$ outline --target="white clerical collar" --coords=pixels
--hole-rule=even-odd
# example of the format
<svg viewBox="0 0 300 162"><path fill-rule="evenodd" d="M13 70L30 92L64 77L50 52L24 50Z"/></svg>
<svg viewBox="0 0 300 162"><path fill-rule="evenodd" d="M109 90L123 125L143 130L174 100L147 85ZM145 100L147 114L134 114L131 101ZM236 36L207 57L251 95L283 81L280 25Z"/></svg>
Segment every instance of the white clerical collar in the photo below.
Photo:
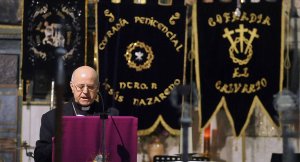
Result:
<svg viewBox="0 0 300 162"><path fill-rule="evenodd" d="M77 116L86 116L78 113L77 113L76 109L72 101L72 106L76 117ZM88 111L90 108L90 106L85 106L87 107L81 107L80 111L81 110L84 111ZM77 104L77 106L78 106L78 105Z"/></svg>
<svg viewBox="0 0 300 162"><path fill-rule="evenodd" d="M81 110L84 111L88 111L90 108L90 106L83 107L82 105Z"/></svg>

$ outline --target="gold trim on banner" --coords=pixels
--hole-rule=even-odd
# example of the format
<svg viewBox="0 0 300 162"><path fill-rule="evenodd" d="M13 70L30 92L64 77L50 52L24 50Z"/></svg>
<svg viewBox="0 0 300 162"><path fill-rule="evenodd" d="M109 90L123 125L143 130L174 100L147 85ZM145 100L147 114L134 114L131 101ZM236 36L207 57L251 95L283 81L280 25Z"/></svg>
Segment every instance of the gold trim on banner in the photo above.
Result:
<svg viewBox="0 0 300 162"><path fill-rule="evenodd" d="M209 125L210 125L212 118L214 118L220 110L222 108L224 109L227 117L229 121L229 123L232 128L232 130L233 136L239 138L246 130L250 122L251 117L253 114L255 109L258 108L263 112L271 122L272 126L278 129L279 128L273 121L266 109L260 101L258 96L255 96L249 110L245 123L241 130L239 135L237 137L236 131L234 125L234 121L227 105L225 97L223 96L218 104L216 109L202 129L204 129Z"/></svg>
<svg viewBox="0 0 300 162"><path fill-rule="evenodd" d="M205 125L204 124L203 130L208 126L210 125L212 118L216 116L216 115L220 110L222 107L225 111L225 113L228 119L229 123L232 128L233 137L234 136L236 136L236 130L235 132L234 122L232 117L229 111L228 107L226 103L225 97L223 96L217 106L215 110ZM201 127L200 128L201 130Z"/></svg>
<svg viewBox="0 0 300 162"><path fill-rule="evenodd" d="M290 79L289 81L290 77L290 70L291 66L290 55L290 45L291 44L287 43L283 46L285 46L284 63L284 67L283 71L284 69L286 73L286 86L288 90L290 86L289 87ZM288 6L290 6L290 2L289 4L288 2L284 9L284 12L287 13L283 16L282 21L284 21L284 24L281 25L287 24L289 24L291 23L290 18L290 10ZM285 32L288 37L291 33L290 34L290 29L291 27L289 26L288 25L284 31L284 34ZM286 37L285 39L287 39Z"/></svg>
<svg viewBox="0 0 300 162"><path fill-rule="evenodd" d="M121 3L121 0L111 0L111 3L117 4Z"/></svg>
<svg viewBox="0 0 300 162"><path fill-rule="evenodd" d="M249 110L247 118L245 123L242 129L241 128L241 132L240 134L246 133L245 132L250 122L251 116L253 115L254 111L256 108L260 108L263 114L265 114L269 120L270 121L271 121L272 126L278 129L279 128L273 121L266 109L263 105L258 96L255 96L252 103L250 110Z"/></svg>
<svg viewBox="0 0 300 162"><path fill-rule="evenodd" d="M21 25L0 25L0 29L5 29L18 30L22 29L22 22ZM22 20L23 22L23 19Z"/></svg>
<svg viewBox="0 0 300 162"><path fill-rule="evenodd" d="M284 5L286 4L287 5L283 0L282 2L281 19L281 48L280 46L281 50L280 53L281 54L280 71L280 82L279 89L281 93L283 89L284 75L284 54L285 48L284 50L285 44L284 44L285 42L285 26L286 28L285 23L285 13L287 12L284 10L288 8ZM288 20L290 18L289 16Z"/></svg>
<svg viewBox="0 0 300 162"><path fill-rule="evenodd" d="M85 12L85 31L84 35L85 33L84 38L85 36L84 43L84 65L88 64L87 63L87 43L88 35L87 37L88 24L88 20L87 22L88 18L88 0L84 0L85 4L85 8L84 6Z"/></svg>
<svg viewBox="0 0 300 162"><path fill-rule="evenodd" d="M258 96L255 95L254 97L247 116L245 123L242 128L239 135L237 137L236 131L234 125L234 121L228 108L225 97L223 95L215 110L209 119L205 124L203 128L201 128L201 118L199 122L200 131L202 131L209 125L211 121L216 115L222 107L223 107L226 113L226 115L232 128L232 130L233 136L238 138L245 133L246 130L250 121L251 117L254 112L255 108L260 108L263 114L267 117L270 122L275 128L280 128L274 122L264 106L260 100ZM281 37L280 66L279 91L281 92L283 88L284 66L284 43L285 33L284 12L283 7L284 9L284 3L282 0L281 19ZM201 96L200 91L200 86L201 88L200 79L200 75L199 56L197 50L198 52L198 44L196 44L195 48L196 56L195 54L196 59L195 63L196 73L196 81L198 92ZM197 27L196 24L193 28L195 40L194 41L198 43L198 36ZM202 117L201 111L202 109L201 104L198 105L200 105L199 109L200 117ZM193 21L197 21L197 15L195 15Z"/></svg>
<svg viewBox="0 0 300 162"><path fill-rule="evenodd" d="M158 0L158 4L162 6L171 6L173 4L173 0Z"/></svg>
<svg viewBox="0 0 300 162"><path fill-rule="evenodd" d="M143 4L143 5L147 3L147 1L145 0L133 0L133 3L136 4Z"/></svg>
<svg viewBox="0 0 300 162"><path fill-rule="evenodd" d="M94 41L95 39L94 46L94 64L95 68L98 73L98 75L102 75L100 74L99 73L99 60L98 45L98 1L96 0L94 2L95 13L94 11L95 15L95 30Z"/></svg>
<svg viewBox="0 0 300 162"><path fill-rule="evenodd" d="M180 135L180 131L172 128L166 123L162 116L163 115L159 115L158 117L152 126L147 129L141 130L138 131L138 136L143 136L148 135L155 131L159 124L161 123L162 125L170 134L175 135Z"/></svg>
<svg viewBox="0 0 300 162"><path fill-rule="evenodd" d="M22 75L24 74L22 74L23 58L24 57L23 54L23 47L24 49L23 44L24 40L23 36L24 14L25 10L24 12L24 3L25 2L21 1L22 4L21 9L21 27L20 25L21 33L21 42L20 46L21 46L20 48L21 52L20 50L19 67L20 65L19 70L19 80L18 95L23 98L24 92L23 93L24 89L23 91L24 83L26 87L26 84L24 80L22 80ZM19 103L21 107L23 106L23 102L22 101L18 101L21 103Z"/></svg>

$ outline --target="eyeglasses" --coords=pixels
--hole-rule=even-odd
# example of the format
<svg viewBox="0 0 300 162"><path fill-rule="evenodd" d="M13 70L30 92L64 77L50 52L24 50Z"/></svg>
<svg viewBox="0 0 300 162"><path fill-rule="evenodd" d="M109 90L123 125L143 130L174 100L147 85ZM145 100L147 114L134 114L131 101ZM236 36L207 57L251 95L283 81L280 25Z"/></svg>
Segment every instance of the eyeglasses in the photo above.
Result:
<svg viewBox="0 0 300 162"><path fill-rule="evenodd" d="M81 84L77 84L77 85L72 83L77 91L78 91L82 92L86 86L88 90L91 91L95 91L96 90L98 86L94 85Z"/></svg>

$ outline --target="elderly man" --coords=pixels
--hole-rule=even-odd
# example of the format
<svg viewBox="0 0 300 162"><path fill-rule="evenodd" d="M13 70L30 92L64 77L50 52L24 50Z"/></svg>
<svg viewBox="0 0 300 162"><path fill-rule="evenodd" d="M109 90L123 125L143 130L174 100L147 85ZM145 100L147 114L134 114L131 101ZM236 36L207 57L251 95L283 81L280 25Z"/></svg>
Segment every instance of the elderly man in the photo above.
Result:
<svg viewBox="0 0 300 162"><path fill-rule="evenodd" d="M95 101L97 94L99 90L99 82L97 72L92 68L88 66L81 66L73 72L70 84L74 98L69 102L64 105L63 112L63 116L88 116L99 115L101 111L101 107L99 103ZM51 110L44 114L41 119L40 135L40 139L36 143L36 147L34 151L34 156L35 162L52 162L52 138L55 134L55 110Z"/></svg>

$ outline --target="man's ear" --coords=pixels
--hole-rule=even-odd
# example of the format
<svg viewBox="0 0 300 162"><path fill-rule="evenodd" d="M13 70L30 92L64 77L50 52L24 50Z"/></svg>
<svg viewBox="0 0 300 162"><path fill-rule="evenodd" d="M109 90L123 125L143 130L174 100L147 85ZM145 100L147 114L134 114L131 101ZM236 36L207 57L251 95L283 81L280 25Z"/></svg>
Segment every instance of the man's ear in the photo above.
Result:
<svg viewBox="0 0 300 162"><path fill-rule="evenodd" d="M98 86L96 91L98 95L99 91L100 93L99 88L99 87Z"/></svg>
<svg viewBox="0 0 300 162"><path fill-rule="evenodd" d="M70 83L70 87L73 93L73 85L71 81Z"/></svg>

